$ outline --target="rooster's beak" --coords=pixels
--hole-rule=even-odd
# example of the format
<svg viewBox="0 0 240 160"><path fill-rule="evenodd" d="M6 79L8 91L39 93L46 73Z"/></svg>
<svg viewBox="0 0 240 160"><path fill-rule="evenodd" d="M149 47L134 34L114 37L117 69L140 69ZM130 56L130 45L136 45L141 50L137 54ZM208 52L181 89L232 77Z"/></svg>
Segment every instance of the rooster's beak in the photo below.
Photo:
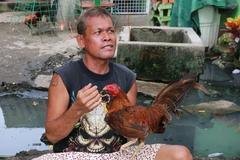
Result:
<svg viewBox="0 0 240 160"><path fill-rule="evenodd" d="M112 98L112 97L108 91L104 90L103 89L100 93L102 105L104 106L104 112L107 113L108 111L107 105L111 102Z"/></svg>
<svg viewBox="0 0 240 160"><path fill-rule="evenodd" d="M107 113L108 112L107 105L106 103L102 103L104 108L104 112Z"/></svg>

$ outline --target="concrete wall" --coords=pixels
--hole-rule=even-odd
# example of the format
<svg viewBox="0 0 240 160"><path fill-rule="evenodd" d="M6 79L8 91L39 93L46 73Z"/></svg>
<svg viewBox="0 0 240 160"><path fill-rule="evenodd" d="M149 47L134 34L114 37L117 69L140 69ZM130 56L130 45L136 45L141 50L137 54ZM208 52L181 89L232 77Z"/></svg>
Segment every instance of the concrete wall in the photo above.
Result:
<svg viewBox="0 0 240 160"><path fill-rule="evenodd" d="M116 26L118 28L122 26L133 26L131 25L136 26L141 25L143 26L152 25L152 23L150 19L150 14L146 15L113 15Z"/></svg>

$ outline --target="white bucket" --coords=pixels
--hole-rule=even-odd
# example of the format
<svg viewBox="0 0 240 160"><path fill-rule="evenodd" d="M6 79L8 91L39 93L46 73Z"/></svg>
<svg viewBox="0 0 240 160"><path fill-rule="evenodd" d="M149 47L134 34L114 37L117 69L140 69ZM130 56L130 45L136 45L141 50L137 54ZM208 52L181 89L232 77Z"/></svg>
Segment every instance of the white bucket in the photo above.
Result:
<svg viewBox="0 0 240 160"><path fill-rule="evenodd" d="M211 48L217 41L219 30L220 19L220 15L217 8L216 8L212 6L207 6L203 8L198 10L200 27L201 34L201 38L203 43L205 47Z"/></svg>

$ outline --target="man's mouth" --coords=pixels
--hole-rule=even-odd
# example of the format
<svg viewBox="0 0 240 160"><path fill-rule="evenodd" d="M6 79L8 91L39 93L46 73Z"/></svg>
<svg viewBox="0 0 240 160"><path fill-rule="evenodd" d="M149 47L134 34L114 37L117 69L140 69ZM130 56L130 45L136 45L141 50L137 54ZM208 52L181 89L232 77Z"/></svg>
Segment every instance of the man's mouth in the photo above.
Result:
<svg viewBox="0 0 240 160"><path fill-rule="evenodd" d="M113 47L113 45L111 44L107 45L106 45L102 47L102 49L107 48L108 48L112 49Z"/></svg>

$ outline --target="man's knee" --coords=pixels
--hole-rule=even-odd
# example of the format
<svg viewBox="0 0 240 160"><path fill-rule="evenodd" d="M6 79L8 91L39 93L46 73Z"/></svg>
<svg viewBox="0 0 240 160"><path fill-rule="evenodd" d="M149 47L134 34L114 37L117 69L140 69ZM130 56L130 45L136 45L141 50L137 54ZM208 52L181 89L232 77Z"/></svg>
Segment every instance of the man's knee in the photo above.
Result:
<svg viewBox="0 0 240 160"><path fill-rule="evenodd" d="M175 152L174 153L175 158L173 159L180 160L192 160L192 155L188 148L184 146L175 146L177 147Z"/></svg>
<svg viewBox="0 0 240 160"><path fill-rule="evenodd" d="M170 160L192 160L192 155L188 148L184 146L178 145L165 145L161 146L161 147L157 153L155 160L161 160L159 159Z"/></svg>

